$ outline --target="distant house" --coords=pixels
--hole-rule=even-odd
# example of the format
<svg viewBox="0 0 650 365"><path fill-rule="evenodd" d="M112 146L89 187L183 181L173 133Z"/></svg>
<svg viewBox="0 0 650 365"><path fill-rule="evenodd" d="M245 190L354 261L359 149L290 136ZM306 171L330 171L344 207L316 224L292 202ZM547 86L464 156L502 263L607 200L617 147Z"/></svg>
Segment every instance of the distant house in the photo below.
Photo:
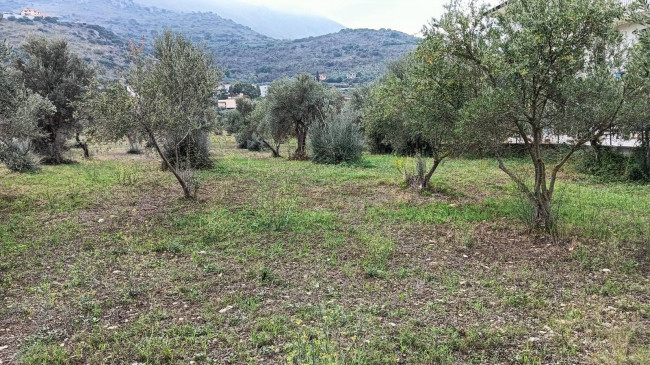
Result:
<svg viewBox="0 0 650 365"><path fill-rule="evenodd" d="M357 77L357 73L355 72L349 72L347 75L347 79L352 80L356 79Z"/></svg>
<svg viewBox="0 0 650 365"><path fill-rule="evenodd" d="M262 97L266 97L268 95L269 85L261 85L259 86L260 90L260 96Z"/></svg>
<svg viewBox="0 0 650 365"><path fill-rule="evenodd" d="M323 74L319 74L318 78L320 82L321 81L326 81L327 79L327 75Z"/></svg>
<svg viewBox="0 0 650 365"><path fill-rule="evenodd" d="M31 8L23 8L25 9L21 10L20 15L24 17L31 17L29 18L38 17L49 17L49 15L38 10Z"/></svg>
<svg viewBox="0 0 650 365"><path fill-rule="evenodd" d="M218 100L218 108L223 110L227 110L236 109L236 99L234 98L227 98L229 99Z"/></svg>

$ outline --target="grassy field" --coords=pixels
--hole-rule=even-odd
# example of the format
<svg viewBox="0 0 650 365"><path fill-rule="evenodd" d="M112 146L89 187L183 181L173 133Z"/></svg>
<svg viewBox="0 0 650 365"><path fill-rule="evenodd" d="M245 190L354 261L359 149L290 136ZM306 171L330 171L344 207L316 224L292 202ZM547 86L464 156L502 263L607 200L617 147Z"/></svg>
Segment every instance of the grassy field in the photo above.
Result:
<svg viewBox="0 0 650 365"><path fill-rule="evenodd" d="M46 167L39 174L19 175L0 168L0 363L53 364L215 363L220 364L445 364L449 363L568 364L650 364L650 186L596 183L578 174L566 173L559 191L560 240L529 232L519 219L525 211L512 184L491 159L451 160L442 165L434 180L435 192L425 195L404 188L391 156L366 156L363 166L324 166L269 158L268 154L236 150L232 141L223 137L215 141L215 168L201 173L199 202L185 201L171 174L162 172L154 155L130 156L122 153L123 147L104 148L91 160L68 166ZM525 169L525 161L510 160L519 169Z"/></svg>

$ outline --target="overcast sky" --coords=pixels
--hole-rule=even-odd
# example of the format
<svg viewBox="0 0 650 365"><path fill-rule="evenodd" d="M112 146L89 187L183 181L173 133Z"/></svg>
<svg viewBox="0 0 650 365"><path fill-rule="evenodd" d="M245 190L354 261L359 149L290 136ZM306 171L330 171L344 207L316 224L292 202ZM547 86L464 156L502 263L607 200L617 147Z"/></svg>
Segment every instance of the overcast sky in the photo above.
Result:
<svg viewBox="0 0 650 365"><path fill-rule="evenodd" d="M286 12L320 15L331 19L351 28L389 28L411 34L418 33L422 28L433 17L437 17L443 12L443 6L449 0L239 0L243 2L259 5Z"/></svg>

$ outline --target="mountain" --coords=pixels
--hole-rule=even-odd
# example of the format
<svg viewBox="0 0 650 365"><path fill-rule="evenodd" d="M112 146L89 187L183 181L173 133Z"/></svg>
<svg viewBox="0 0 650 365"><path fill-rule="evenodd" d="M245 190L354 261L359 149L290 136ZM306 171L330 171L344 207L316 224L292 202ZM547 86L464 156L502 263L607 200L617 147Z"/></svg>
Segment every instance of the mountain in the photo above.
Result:
<svg viewBox="0 0 650 365"><path fill-rule="evenodd" d="M248 45L242 49L222 50L221 56L229 61L229 73L254 82L269 82L282 76L292 76L299 72L303 72L325 74L331 82L347 81L348 74L356 74L355 82L368 82L383 73L388 63L396 60L417 47L418 39L400 32L384 29L380 30L360 29L345 29L332 34L289 41L274 41L272 46Z"/></svg>
<svg viewBox="0 0 650 365"><path fill-rule="evenodd" d="M163 30L167 28L182 32L195 41L203 44L214 54L218 64L225 68L227 80L237 80L253 82L269 82L283 76L292 76L300 72L305 72L326 74L330 81L346 81L348 75L357 75L353 82L362 82L371 80L382 72L388 63L399 58L416 47L418 39L400 32L388 30L352 30L346 29L330 34L293 40L279 40L259 33L250 28L211 12L180 12L148 6L127 0L0 0L0 10L17 12L24 7L33 7L58 18L58 24L96 24L117 36L124 45L131 40L138 42L144 38L149 46L152 39ZM72 43L82 48L88 49L88 37L61 30L60 34L70 38ZM37 25L36 30L30 28L29 32L35 31L50 35L58 35L55 29L39 30ZM126 54L125 47L114 45L112 53ZM55 23L54 19L48 19L47 23ZM98 56L97 62L105 60ZM21 32L13 35L18 38ZM5 38L3 31L0 38Z"/></svg>
<svg viewBox="0 0 650 365"><path fill-rule="evenodd" d="M272 38L260 34L249 28L209 12L180 13L169 10L137 4L131 0L0 0L0 11L8 10L17 12L26 7L32 7L67 22L81 22L103 26L128 39L138 40L143 37L150 38L165 28L171 28L185 33L196 40L205 40L215 46L221 46L230 44L235 40L239 42L253 43L272 41Z"/></svg>
<svg viewBox="0 0 650 365"><path fill-rule="evenodd" d="M276 39L297 39L334 33L347 27L327 18L309 15L298 15L275 11L263 6L258 6L232 0L192 0L180 2L173 0L134 0L138 3L181 12L204 12L209 11L248 27L257 32Z"/></svg>
<svg viewBox="0 0 650 365"><path fill-rule="evenodd" d="M118 76L118 72L124 69L127 63L126 57L128 46L124 39L111 31L100 26L79 23L62 22L46 18L33 20L23 19L3 19L0 23L0 41L5 40L17 51L26 38L32 35L41 36L60 37L68 39L71 50L79 55L87 62L95 66L100 72L99 77L103 79L113 79Z"/></svg>

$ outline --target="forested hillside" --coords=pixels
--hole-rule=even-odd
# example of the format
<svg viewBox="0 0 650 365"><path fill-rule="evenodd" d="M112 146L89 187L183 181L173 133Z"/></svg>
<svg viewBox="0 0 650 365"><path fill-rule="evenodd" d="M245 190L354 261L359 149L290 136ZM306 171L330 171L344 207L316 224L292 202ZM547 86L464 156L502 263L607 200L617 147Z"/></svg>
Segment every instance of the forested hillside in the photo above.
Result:
<svg viewBox="0 0 650 365"><path fill-rule="evenodd" d="M126 57L128 50L128 43L121 37L106 28L96 25L79 23L63 22L51 18L37 19L33 20L25 19L5 19L0 22L0 38L7 40L8 44L18 51L21 44L31 35L68 39L72 50L88 62L95 66L102 78L115 78L118 71L124 68L127 62Z"/></svg>
<svg viewBox="0 0 650 365"><path fill-rule="evenodd" d="M113 57L124 55L124 46L130 39L138 42L142 39L149 41L164 29L169 28L182 32L196 42L203 43L215 56L219 64L226 69L226 79L256 82L268 82L283 76L291 76L303 72L326 74L332 80L347 79L347 73L357 73L357 82L370 80L378 76L389 62L396 60L416 46L417 38L399 32L386 30L342 30L337 33L294 40L280 40L268 37L216 14L205 12L182 13L140 5L130 0L93 1L89 0L33 2L11 0L3 3L1 11L18 11L23 7L32 6L53 16L59 17L59 22L94 24L104 27L113 32L120 38L108 46ZM86 50L88 39L81 26L71 24L59 32L53 25L48 29L36 21L39 25L11 22L2 26L7 29L15 28L12 32L12 43L19 42L20 34L35 32L68 37L73 47ZM68 27L79 27L78 35ZM107 58L103 64L112 66Z"/></svg>

